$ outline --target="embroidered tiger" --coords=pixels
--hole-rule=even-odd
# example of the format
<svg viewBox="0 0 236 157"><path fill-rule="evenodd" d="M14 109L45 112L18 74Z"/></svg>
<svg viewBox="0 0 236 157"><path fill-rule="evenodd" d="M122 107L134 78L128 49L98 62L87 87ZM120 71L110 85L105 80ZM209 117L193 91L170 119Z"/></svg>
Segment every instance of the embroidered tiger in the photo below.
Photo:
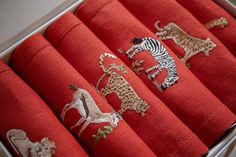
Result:
<svg viewBox="0 0 236 157"><path fill-rule="evenodd" d="M190 58L195 55L202 51L206 56L209 56L211 50L212 51L216 46L216 44L215 44L208 38L205 40L199 38L193 37L188 34L175 24L174 23L170 23L162 28L159 27L159 22L158 20L155 24L155 26L158 32L157 31L156 36L160 37L163 40L172 39L177 45L183 49L184 49L185 53L184 57L180 59L185 63Z"/></svg>
<svg viewBox="0 0 236 157"><path fill-rule="evenodd" d="M210 30L211 29L216 28L214 27L218 27L222 29L228 25L229 23L226 18L222 17L220 18L219 18L212 20L209 22L205 24L205 27Z"/></svg>
<svg viewBox="0 0 236 157"><path fill-rule="evenodd" d="M127 74L127 72L124 67L123 65L118 66L114 63L115 64L110 64L110 67L108 68L105 67L103 62L106 57L113 59L116 59L116 56L113 55L108 53L105 53L100 56L99 60L99 64L104 73L104 74L99 80L96 86L97 91L98 89L99 84L103 78L107 75L109 75L109 78L107 83L105 87L100 90L100 92L104 97L109 94L114 93L116 93L121 102L121 106L118 112L121 116L127 109L132 110L133 110L138 113L139 113L143 116L144 116L146 111L148 110L149 106L144 100L140 98L126 80L126 79L119 74L111 70L115 68L118 72L122 72L123 74Z"/></svg>

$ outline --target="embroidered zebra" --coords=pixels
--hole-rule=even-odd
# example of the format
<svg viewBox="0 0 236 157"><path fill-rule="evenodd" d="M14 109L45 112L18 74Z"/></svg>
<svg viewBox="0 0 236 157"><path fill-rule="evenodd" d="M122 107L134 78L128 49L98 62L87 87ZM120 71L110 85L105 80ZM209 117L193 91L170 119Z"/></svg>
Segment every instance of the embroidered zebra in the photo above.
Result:
<svg viewBox="0 0 236 157"><path fill-rule="evenodd" d="M130 60L138 53L144 51L148 51L156 61L157 63L157 65L147 69L146 72L147 75L150 80L154 80L154 79L157 75L161 73L162 69L164 68L167 70L168 74L163 83L157 87L160 91L164 90L172 85L177 81L179 77L178 77L176 69L176 65L173 58L170 56L164 46L158 41L152 38L146 37L142 39L138 38L135 38L131 41L134 45L129 49L127 50L126 54L129 58ZM156 70L155 73L151 74L153 75L148 74L154 70ZM131 55L130 52L133 52Z"/></svg>

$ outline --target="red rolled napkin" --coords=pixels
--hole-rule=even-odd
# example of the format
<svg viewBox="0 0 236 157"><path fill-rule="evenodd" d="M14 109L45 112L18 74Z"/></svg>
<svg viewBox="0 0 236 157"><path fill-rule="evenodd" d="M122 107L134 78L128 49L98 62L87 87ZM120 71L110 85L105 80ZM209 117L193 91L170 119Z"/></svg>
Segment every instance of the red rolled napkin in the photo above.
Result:
<svg viewBox="0 0 236 157"><path fill-rule="evenodd" d="M176 117L144 84L137 76L98 39L87 27L72 14L66 14L49 27L45 34L46 37L52 44L90 83L107 99L108 103L112 105L116 111L118 111L133 129L153 151L159 156L200 156L204 154L206 150L206 148L194 134L181 122Z"/></svg>
<svg viewBox="0 0 236 157"><path fill-rule="evenodd" d="M177 0L177 3L178 2L190 12L216 36L232 53L235 57L236 55L236 43L235 45L236 37L236 22L234 17L228 13L228 12L211 0L206 0L202 1L194 0L188 1L190 0Z"/></svg>
<svg viewBox="0 0 236 157"><path fill-rule="evenodd" d="M175 1L171 0L164 0L166 1L158 0L155 1L151 0L144 1L140 0L120 0L134 15L159 37L164 41L166 45L170 47L176 54L181 56L181 60L185 61L185 57L190 59L186 61L190 64L190 69L209 90L214 94L232 111L236 114L236 89L234 85L236 85L236 60L224 46L200 23L184 8L179 4ZM209 41L210 44L212 42L217 46L208 52L210 52L209 56L204 56L209 54L204 51L210 45L204 44ZM195 52L200 53L193 56L187 55ZM201 15L204 18L209 13L203 12L205 16ZM236 29L234 29L235 33L234 36L236 37ZM203 4L199 1L195 3ZM138 9L142 7L142 10ZM236 40L231 40L232 41L236 41ZM204 3L208 1L206 0ZM236 46L236 44L232 45Z"/></svg>
<svg viewBox="0 0 236 157"><path fill-rule="evenodd" d="M56 50L40 35L34 35L28 39L19 47L16 50L12 56L10 61L15 70L39 93L58 116L60 116L65 126L71 129L77 139L86 146L90 155L99 157L104 156L126 157L133 156L137 157L142 156L146 156L151 157L156 156L147 146L120 117L117 113L113 112L111 107L104 100L91 86Z"/></svg>
<svg viewBox="0 0 236 157"><path fill-rule="evenodd" d="M136 19L117 1L110 1L98 0L95 2L91 0L88 0L77 9L76 13L107 46L128 65L132 67L134 71L139 72L139 76L146 84L182 121L208 145L210 145L216 141L230 126L235 120L235 115L229 111L227 107L223 104L199 82L197 78L193 76L181 61L177 59L173 52L160 41L159 43L153 34ZM179 79L171 86L161 93L156 86L156 77L154 81L152 81L147 78L145 71L151 67L160 66L157 61L160 61L161 66L165 67L161 73L162 76L157 76L158 82L162 79L165 74L167 68L169 70L169 74L173 74L174 68L173 68L176 64ZM161 51L159 55L152 57L156 51L152 54L144 53L140 53L133 58L131 63L126 55L118 53L117 49L121 48L124 51L128 50L133 50L132 54L140 51L138 50L144 51L148 46ZM76 33L71 30L67 31L71 34L71 44L75 43L75 38L81 38ZM64 46L65 52L70 50L68 45ZM68 35L62 38L56 40L63 42ZM129 57L132 59L132 55L130 51ZM141 40L144 44L138 44ZM134 44L130 43L131 38ZM93 40L91 40L91 45L93 45ZM71 62L73 64L75 56ZM145 45L148 40L149 44ZM144 38L146 37L152 37L150 38ZM170 82L172 81L170 76ZM159 68L155 73L158 72Z"/></svg>
<svg viewBox="0 0 236 157"><path fill-rule="evenodd" d="M10 68L1 61L0 62L0 129L0 136L4 143L14 152L15 156L20 156L24 157L33 156L42 156L63 157L67 156L76 157L86 157L88 156L82 148L58 120L49 108L30 87L23 82Z"/></svg>

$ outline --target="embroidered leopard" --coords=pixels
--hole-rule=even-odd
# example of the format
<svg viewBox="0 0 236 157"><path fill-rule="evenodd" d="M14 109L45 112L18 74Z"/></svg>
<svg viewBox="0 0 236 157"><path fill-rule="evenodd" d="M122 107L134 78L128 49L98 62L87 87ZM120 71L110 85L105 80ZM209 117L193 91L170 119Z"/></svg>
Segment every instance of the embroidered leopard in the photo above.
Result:
<svg viewBox="0 0 236 157"><path fill-rule="evenodd" d="M98 90L98 87L103 78L107 75L109 75L109 78L107 83L105 87L100 90L100 92L104 97L112 93L116 93L121 102L121 106L119 111L117 112L122 115L126 110L133 110L138 113L139 113L143 116L144 116L146 111L148 110L149 106L144 100L140 98L126 80L126 79L119 74L111 70L114 69L118 71L118 72L122 72L123 74L127 74L127 72L123 66L124 65L117 66L114 62L112 65L111 63L109 68L104 67L104 59L107 58L116 59L116 56L113 55L108 53L105 53L100 56L99 60L99 64L104 73L97 83L96 89Z"/></svg>
<svg viewBox="0 0 236 157"><path fill-rule="evenodd" d="M197 54L200 52L202 52L207 56L209 56L211 50L212 51L216 46L216 44L215 44L208 38L205 40L199 38L193 37L188 34L175 24L174 23L170 23L162 28L159 27L159 22L158 20L155 24L155 26L158 32L157 31L156 36L160 37L163 40L171 39L181 48L185 51L185 54L183 58L180 59L185 63L186 63L188 59Z"/></svg>

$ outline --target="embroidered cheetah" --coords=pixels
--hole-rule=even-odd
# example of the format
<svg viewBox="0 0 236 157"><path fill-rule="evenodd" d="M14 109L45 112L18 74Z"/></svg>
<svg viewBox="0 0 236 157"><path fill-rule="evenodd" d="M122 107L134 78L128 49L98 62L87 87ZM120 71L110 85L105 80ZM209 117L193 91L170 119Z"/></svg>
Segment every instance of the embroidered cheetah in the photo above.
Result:
<svg viewBox="0 0 236 157"><path fill-rule="evenodd" d="M103 76L100 78L97 84L96 88L98 91L98 87L102 79L107 75L109 75L109 78L107 83L105 87L100 90L100 92L104 97L109 94L114 93L116 93L121 102L121 106L119 111L118 112L121 116L127 109L132 110L133 110L138 113L139 113L143 116L144 116L149 107L145 101L139 97L133 89L125 79L124 77L117 73L112 71L112 69L116 69L118 72L122 72L123 74L127 74L127 72L124 68L123 65L118 66L114 63L115 64L110 64L110 68L106 68L103 63L105 58L107 57L112 59L116 59L116 56L113 55L108 53L105 53L101 55L99 60L99 64L101 68L104 72Z"/></svg>

